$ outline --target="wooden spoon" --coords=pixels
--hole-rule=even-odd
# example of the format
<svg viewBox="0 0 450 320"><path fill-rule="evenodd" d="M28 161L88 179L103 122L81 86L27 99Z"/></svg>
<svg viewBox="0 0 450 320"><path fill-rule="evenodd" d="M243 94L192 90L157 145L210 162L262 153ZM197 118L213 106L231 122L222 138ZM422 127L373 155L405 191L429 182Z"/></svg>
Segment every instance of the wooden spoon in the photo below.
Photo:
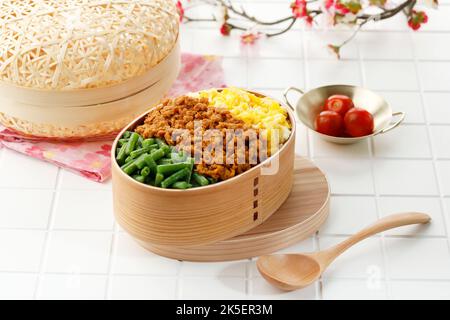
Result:
<svg viewBox="0 0 450 320"><path fill-rule="evenodd" d="M301 254L280 254L261 256L257 261L257 267L259 271L266 280L273 285L283 290L289 291L299 289L307 286L317 280L329 265L341 254L350 247L364 239L378 233L391 229L406 225L427 223L432 219L424 213L401 213L388 216L381 219L337 245L326 250L313 253Z"/></svg>

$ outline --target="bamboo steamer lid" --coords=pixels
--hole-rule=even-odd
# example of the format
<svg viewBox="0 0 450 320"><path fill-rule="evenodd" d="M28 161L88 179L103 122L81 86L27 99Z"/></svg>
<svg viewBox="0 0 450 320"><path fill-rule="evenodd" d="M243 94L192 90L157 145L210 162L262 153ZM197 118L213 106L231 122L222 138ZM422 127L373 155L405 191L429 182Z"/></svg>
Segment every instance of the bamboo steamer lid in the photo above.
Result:
<svg viewBox="0 0 450 320"><path fill-rule="evenodd" d="M174 2L166 0L32 0L23 1L5 0L0 2L0 97L10 106L17 101L20 109L27 105L43 107L43 112L51 112L63 107L86 107L109 103L147 91L151 97L162 96L151 91L151 87L167 78L173 79L179 65L179 50L178 45L179 17ZM55 126L55 123L34 123L34 118L26 119L5 112L0 105L0 121L9 126L15 123L29 121L35 127L40 124ZM130 104L130 111L136 111L129 117L133 117L143 110L132 110L135 106ZM170 82L160 92L170 88ZM25 133L36 134L32 129ZM54 134L64 136L64 131ZM73 127L68 135L73 135ZM91 123L85 125L96 125Z"/></svg>

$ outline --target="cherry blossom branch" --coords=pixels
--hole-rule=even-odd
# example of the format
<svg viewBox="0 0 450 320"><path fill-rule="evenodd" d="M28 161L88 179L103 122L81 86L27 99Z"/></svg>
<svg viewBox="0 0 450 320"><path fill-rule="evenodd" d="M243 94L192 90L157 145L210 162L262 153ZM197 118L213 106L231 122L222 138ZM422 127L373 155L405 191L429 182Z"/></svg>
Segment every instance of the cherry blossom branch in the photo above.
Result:
<svg viewBox="0 0 450 320"><path fill-rule="evenodd" d="M203 21L221 23L221 33L226 36L233 30L245 31L242 37L248 37L246 43L252 43L261 35L268 37L274 37L285 33L292 29L296 22L300 20L306 21L307 24L311 24L318 16L326 14L330 16L333 20L333 24L346 24L355 26L355 29L351 36L339 45L330 46L339 56L339 49L353 39L362 28L366 24L371 21L375 22L391 18L400 13L404 13L408 19L408 25L415 30L419 29L421 24L427 22L428 18L424 11L414 11L417 0L406 0L392 8L386 7L386 0L370 0L370 6L378 8L381 12L374 14L367 14L361 0L296 0L291 3L290 7L292 11L292 15L287 16L271 21L262 20L248 13L243 6L234 5L231 0L197 0L197 2L221 9L223 13L221 17L213 14L211 18L195 18L183 13L182 16L183 21L187 23ZM275 31L259 30L264 27L285 25L283 28ZM320 2L321 6L315 6L314 9L310 9L310 4ZM435 8L437 5L437 0L429 0ZM248 38L250 32L255 35L252 39ZM180 1L178 1L181 9L183 9Z"/></svg>

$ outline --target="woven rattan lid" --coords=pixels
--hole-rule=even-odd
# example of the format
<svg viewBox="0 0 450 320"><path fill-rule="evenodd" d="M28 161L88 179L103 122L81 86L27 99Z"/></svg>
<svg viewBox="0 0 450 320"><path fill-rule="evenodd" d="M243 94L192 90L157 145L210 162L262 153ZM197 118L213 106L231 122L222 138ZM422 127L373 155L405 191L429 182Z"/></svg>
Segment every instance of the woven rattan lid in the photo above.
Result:
<svg viewBox="0 0 450 320"><path fill-rule="evenodd" d="M99 88L114 85L143 74L157 64L169 54L174 46L178 37L179 19L176 8L172 0L45 0L2 0L0 6L0 81L28 88L47 89L72 89Z"/></svg>

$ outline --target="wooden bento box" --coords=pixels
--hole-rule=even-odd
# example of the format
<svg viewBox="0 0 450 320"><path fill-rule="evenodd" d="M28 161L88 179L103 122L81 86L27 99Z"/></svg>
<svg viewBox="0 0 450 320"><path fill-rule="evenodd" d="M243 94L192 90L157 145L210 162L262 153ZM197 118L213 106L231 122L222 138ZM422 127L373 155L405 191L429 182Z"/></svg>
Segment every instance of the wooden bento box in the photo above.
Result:
<svg viewBox="0 0 450 320"><path fill-rule="evenodd" d="M5 0L0 3L2 30L0 34L0 123L9 128L30 136L60 139L94 138L113 135L167 93L178 75L180 63L179 34L179 17L174 2L164 0L123 2L111 1L90 2L79 0L56 0L50 2Z"/></svg>
<svg viewBox="0 0 450 320"><path fill-rule="evenodd" d="M113 152L112 159L112 174L114 213L119 224L138 241L145 244L189 247L210 244L244 233L265 221L282 205L290 193L293 182L293 168L294 164L296 127L294 114L280 102L278 103L287 111L292 130L289 137L277 152L263 162L247 171L227 180L212 185L185 190L163 189L155 187L138 182L123 172L117 162ZM116 150L119 139L126 130L132 130L144 121L147 111L131 123L120 133L114 142L112 150ZM270 166L277 169L271 174L266 174L261 170Z"/></svg>

